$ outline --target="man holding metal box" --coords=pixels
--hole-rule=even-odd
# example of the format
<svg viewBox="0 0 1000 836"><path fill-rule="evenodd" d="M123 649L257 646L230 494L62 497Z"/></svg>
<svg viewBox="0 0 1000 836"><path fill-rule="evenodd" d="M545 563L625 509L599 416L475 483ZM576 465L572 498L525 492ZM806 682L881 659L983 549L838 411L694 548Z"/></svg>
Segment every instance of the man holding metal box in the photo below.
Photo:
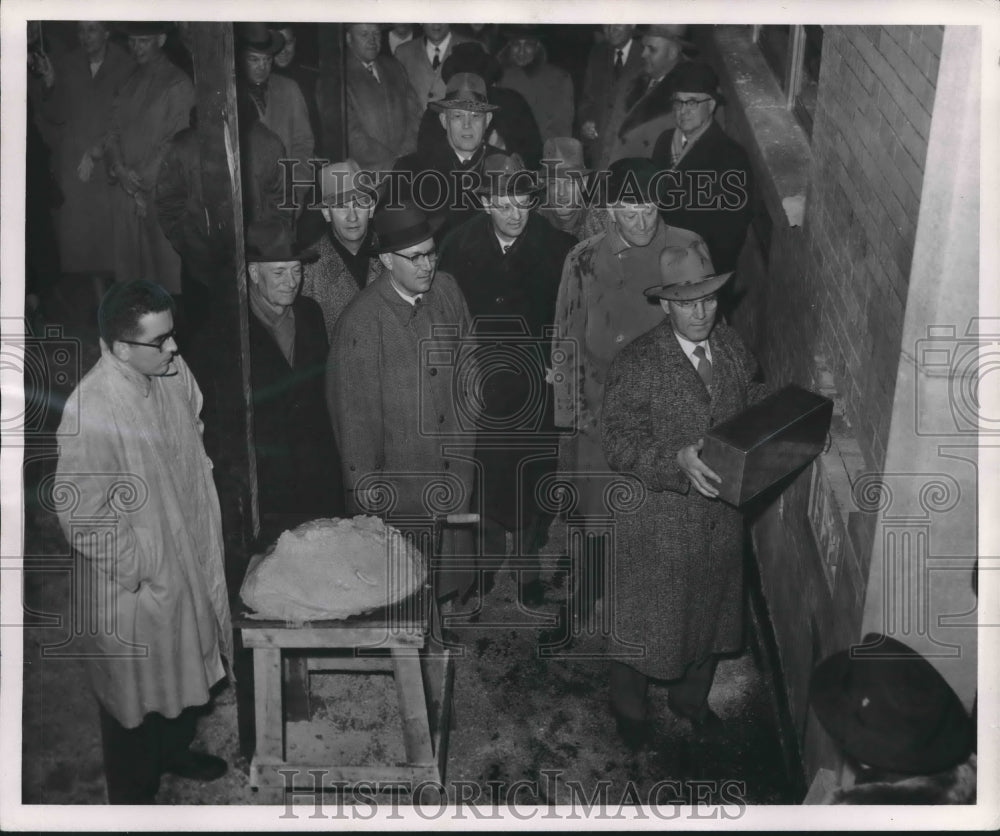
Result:
<svg viewBox="0 0 1000 836"><path fill-rule="evenodd" d="M646 290L648 298L657 299L668 317L623 349L612 362L606 383L602 420L602 441L607 460L614 470L635 475L645 483L649 496L640 509L617 516L615 625L619 639L645 646L644 655L611 662L611 699L619 733L632 749L656 740L646 716L646 695L650 679L668 682L670 710L689 721L702 736L718 731L722 723L707 704L718 655L740 650L743 600L742 561L743 525L739 511L717 499L719 477L698 457L706 431L716 423L747 408L767 394L764 385L756 381L757 364L734 330L716 321L717 293L733 273L716 274L703 241L663 250L659 262L662 284Z"/></svg>

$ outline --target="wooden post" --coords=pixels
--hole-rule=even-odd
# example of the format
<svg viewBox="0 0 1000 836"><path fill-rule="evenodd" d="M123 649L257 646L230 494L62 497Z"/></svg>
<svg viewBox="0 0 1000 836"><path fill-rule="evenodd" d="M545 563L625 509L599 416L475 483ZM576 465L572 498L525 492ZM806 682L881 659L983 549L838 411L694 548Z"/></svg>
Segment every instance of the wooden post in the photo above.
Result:
<svg viewBox="0 0 1000 836"><path fill-rule="evenodd" d="M253 444L243 226L232 25L227 22L190 23L190 38L195 80L203 202L207 212L212 244L222 256L213 295L212 329L205 335L200 352L209 356L192 358L204 372L198 379L206 396L215 406L213 431L218 439L215 476L222 510L226 576L231 600L235 603L249 557L250 546L259 529L255 454ZM239 650L233 663L238 679L237 698L240 739L246 752L253 744L253 684L248 652Z"/></svg>
<svg viewBox="0 0 1000 836"><path fill-rule="evenodd" d="M322 146L317 145L321 157L333 161L341 161L347 158L345 70L345 25L338 23L319 23L318 28L319 68L320 74L318 86L319 105L322 128Z"/></svg>

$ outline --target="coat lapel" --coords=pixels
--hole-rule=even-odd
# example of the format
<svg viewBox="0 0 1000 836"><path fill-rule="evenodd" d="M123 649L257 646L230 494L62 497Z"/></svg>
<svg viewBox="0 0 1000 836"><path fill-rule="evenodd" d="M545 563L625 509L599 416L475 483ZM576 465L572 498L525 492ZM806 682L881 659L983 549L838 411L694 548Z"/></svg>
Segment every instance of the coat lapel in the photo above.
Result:
<svg viewBox="0 0 1000 836"><path fill-rule="evenodd" d="M669 110L669 86L666 82L669 75L663 79L651 90L644 93L627 113L618 132L620 138L635 127L664 114ZM635 83L646 82L645 76L639 76Z"/></svg>

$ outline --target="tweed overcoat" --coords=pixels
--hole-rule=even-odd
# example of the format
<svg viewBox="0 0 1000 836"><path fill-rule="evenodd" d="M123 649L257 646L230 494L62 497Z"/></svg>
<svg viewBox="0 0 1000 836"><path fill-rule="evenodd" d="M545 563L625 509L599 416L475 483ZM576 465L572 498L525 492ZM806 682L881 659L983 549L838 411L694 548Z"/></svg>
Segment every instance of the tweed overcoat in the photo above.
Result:
<svg viewBox="0 0 1000 836"><path fill-rule="evenodd" d="M715 269L721 272L734 270L745 240L752 212L752 171L749 159L743 147L727 135L714 119L682 157L675 168L672 163L671 150L675 129L667 130L658 138L651 158L659 167L676 171L676 179L670 178L660 182L674 193L663 196L671 204L660 213L668 224L692 230L700 234L708 246Z"/></svg>
<svg viewBox="0 0 1000 836"><path fill-rule="evenodd" d="M89 625L77 639L98 702L123 726L134 729L152 711L174 719L185 708L206 704L210 688L225 675L220 654L232 661L232 631L224 571L220 508L209 459L202 444L201 393L183 358L176 356L170 376L148 378L114 356L102 342L100 360L69 396L59 428L59 460L52 494L62 529L80 559L81 618Z"/></svg>
<svg viewBox="0 0 1000 836"><path fill-rule="evenodd" d="M400 297L386 276L369 285L355 297L338 321L326 369L326 397L340 451L349 513L358 513L354 491L384 486L393 499L382 511L391 523L393 517L429 518L435 508L438 513L464 512L469 508L474 470L475 412L461 412L466 403L455 374L464 340L467 346L470 321L467 305L453 277L438 270L432 286L415 307Z"/></svg>
<svg viewBox="0 0 1000 836"><path fill-rule="evenodd" d="M757 363L733 329L718 323L709 338L713 372L712 391L708 390L677 340L668 318L619 352L609 370L601 422L602 439L608 462L614 470L637 477L644 485L644 498L616 514L614 619L619 639L646 647L644 656L620 659L648 676L666 679L680 678L690 663L703 661L708 655L735 651L741 648L743 585L743 522L739 511L718 499L708 499L695 490L676 462L676 451L701 439L709 428L754 404L766 394L766 387L757 380Z"/></svg>
<svg viewBox="0 0 1000 836"><path fill-rule="evenodd" d="M279 137L289 158L296 161L295 179L309 181L313 171L305 164L314 157L315 140L310 123L308 108L302 92L297 82L287 77L272 72L267 81L266 106L263 110L254 102L261 122ZM299 199L304 199L305 191L302 187L296 192Z"/></svg>
<svg viewBox="0 0 1000 836"><path fill-rule="evenodd" d="M456 45L470 41L468 37L452 30L447 50L441 54L441 64L435 69L427 55L427 40L425 36L416 37L398 47L394 56L403 66L422 108L432 101L436 101L444 97L446 86L441 75L441 67Z"/></svg>
<svg viewBox="0 0 1000 836"><path fill-rule="evenodd" d="M545 379L550 338L545 329L552 326L563 261L576 240L532 212L525 228L506 254L502 253L490 216L484 212L452 231L441 246L440 268L457 278L473 317L473 332L480 344L476 354L494 370L483 380L482 401L491 431L480 433L476 457L483 469L482 513L512 530L539 511L535 497L537 480L555 469L557 448L552 417L552 391ZM498 350L510 352L510 363L499 362Z"/></svg>

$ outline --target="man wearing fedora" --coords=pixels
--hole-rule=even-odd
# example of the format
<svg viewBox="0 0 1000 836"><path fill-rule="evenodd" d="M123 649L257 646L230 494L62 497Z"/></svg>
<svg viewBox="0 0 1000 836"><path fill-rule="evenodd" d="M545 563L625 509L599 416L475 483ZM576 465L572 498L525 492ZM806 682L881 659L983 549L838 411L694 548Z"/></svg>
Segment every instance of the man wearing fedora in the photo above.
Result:
<svg viewBox="0 0 1000 836"><path fill-rule="evenodd" d="M321 171L321 213L328 226L314 246L319 256L314 262L304 265L302 294L316 301L322 310L328 338L332 342L335 325L343 311L358 292L382 276L385 270L380 259L372 254L369 227L377 196L377 188L365 179L358 164L351 158L343 162L326 164Z"/></svg>
<svg viewBox="0 0 1000 836"><path fill-rule="evenodd" d="M486 143L493 114L498 108L488 100L485 81L474 73L458 72L449 80L444 98L430 104L445 131L444 141L401 158L396 162L395 171L401 176L391 182L388 205L400 199L416 203L425 211L441 218L435 240L441 241L446 233L477 214L480 208L479 201L473 190L481 181L484 158L501 150Z"/></svg>
<svg viewBox="0 0 1000 836"><path fill-rule="evenodd" d="M287 226L278 219L256 223L247 230L246 255L248 280L250 364L259 495L262 527L275 536L290 526L291 520L331 516L341 512L343 503L334 438L325 403L324 379L328 347L322 312L315 301L299 294L303 263L315 259L315 254L296 249Z"/></svg>
<svg viewBox="0 0 1000 836"><path fill-rule="evenodd" d="M717 499L719 477L698 458L706 430L764 398L767 389L757 378L757 364L734 330L716 320L718 292L732 274L715 272L703 241L664 248L658 258L660 283L645 292L666 315L657 326L628 344L611 363L607 378L601 424L603 447L612 469L639 478L646 487L646 501L634 510L617 513L614 618L617 633L623 640L644 647L642 656L612 660L610 674L612 708L620 734L630 746L647 745L653 738L654 724L646 718L646 697L650 680L668 685L670 711L690 721L698 733L709 735L721 729L721 722L707 704L718 656L742 648L743 598L743 522L739 511Z"/></svg>
<svg viewBox="0 0 1000 836"><path fill-rule="evenodd" d="M637 27L633 24L606 24L601 27L605 38L593 44L588 57L577 118L580 136L584 142L588 161L596 162L604 158L601 149L606 139L607 127L620 91L628 89L643 70L641 39L635 33Z"/></svg>
<svg viewBox="0 0 1000 836"><path fill-rule="evenodd" d="M580 141L570 137L556 137L546 141L542 157L541 172L546 188L545 199L538 213L556 228L571 235L578 241L588 236L584 232L588 209L584 204L583 187L592 171L584 165L584 149Z"/></svg>
<svg viewBox="0 0 1000 836"><path fill-rule="evenodd" d="M824 729L837 744L853 778L853 784L836 788L822 803L834 804L923 805L976 803L977 786L976 729L957 694L929 661L900 640L883 634L868 633L861 644L832 654L814 669L810 683L811 704Z"/></svg>
<svg viewBox="0 0 1000 836"><path fill-rule="evenodd" d="M605 498L610 468L602 448L599 426L607 370L613 358L625 345L660 322L663 312L642 295L650 277L659 274L659 255L667 246L686 246L701 240L695 233L665 225L658 215L655 190L656 167L647 159L623 159L611 165L602 200L604 207L595 207L590 214L603 213L608 217L608 230L578 243L568 254L561 276L556 312L556 336L560 346L569 345L573 351L554 350L552 360L556 425L574 431L563 439L560 469L571 476L579 496L578 512L583 516L605 517L609 513ZM606 557L596 541L591 552L573 559L593 582L577 585L572 602L574 617L587 618L601 592L601 567Z"/></svg>
<svg viewBox="0 0 1000 836"><path fill-rule="evenodd" d="M503 68L500 84L521 94L530 106L544 141L556 136L569 136L573 130L575 101L573 80L566 70L550 62L544 41L544 27L532 24L511 24L502 31L508 41L496 56Z"/></svg>
<svg viewBox="0 0 1000 836"><path fill-rule="evenodd" d="M496 58L485 51L480 43L472 41L455 45L440 70L446 85L457 72L469 72L481 77L486 82L488 101L496 106L487 135L487 143L511 153L518 153L529 168L536 168L542 152L542 139L532 111L524 97L515 90L497 85L502 71ZM446 141L446 135L438 114L433 108L428 107L424 112L418 132L417 147L422 154L433 148L443 146Z"/></svg>
<svg viewBox="0 0 1000 836"><path fill-rule="evenodd" d="M728 136L713 117L720 99L717 76L709 65L699 62L687 62L678 66L671 75L671 100L676 126L665 130L657 140L650 158L662 169L669 169L672 173L664 182L664 220L668 223L698 232L707 243L714 263L721 270L734 270L745 239L751 216L751 168L748 156L742 146Z"/></svg>
<svg viewBox="0 0 1000 836"><path fill-rule="evenodd" d="M422 108L431 102L436 101L445 96L446 83L442 77L442 67L456 45L469 41L468 37L452 31L449 23L424 23L422 27L422 35L398 46L394 56L403 66Z"/></svg>
<svg viewBox="0 0 1000 836"><path fill-rule="evenodd" d="M683 25L658 24L646 26L642 34L642 57L643 71L630 84L617 90L615 103L608 121L598 168L605 168L610 163L626 157L649 157L660 135L675 124L671 101L671 85L668 79L671 73L683 60L683 50L693 48L684 38L687 28Z"/></svg>
<svg viewBox="0 0 1000 836"><path fill-rule="evenodd" d="M311 182L312 172L309 162L314 156L315 139L310 125L308 109L300 87L293 79L272 72L275 55L284 47L284 38L280 32L269 29L264 23L240 23L235 26L239 53L238 95L247 96L259 113L260 121L279 137L289 158L295 162L293 175L296 181ZM299 213L307 191L303 186L296 190Z"/></svg>
<svg viewBox="0 0 1000 836"><path fill-rule="evenodd" d="M181 259L163 232L154 205L154 192L162 160L174 135L188 126L191 109L195 102L193 82L162 52L170 24L158 22L134 22L127 25L129 45L136 67L122 84L114 103L110 129L104 144L109 169L117 185L111 196L114 268L117 281L144 279L157 282L174 295L181 294Z"/></svg>
<svg viewBox="0 0 1000 836"><path fill-rule="evenodd" d="M364 169L376 171L390 170L398 157L413 151L416 146L417 129L425 104L417 96L402 65L393 57L380 54L380 26L374 23L352 23L345 26L347 50L346 60L347 134L348 155Z"/></svg>
<svg viewBox="0 0 1000 836"><path fill-rule="evenodd" d="M539 508L534 487L545 474L554 471L558 447L553 425L551 391L545 379L555 304L563 262L576 239L554 227L532 210L542 186L535 172L528 170L519 156L500 153L485 160L483 182L478 188L484 212L450 232L443 243L440 268L455 277L467 300L484 369L492 366L494 371L485 377L480 395L483 404L476 456L482 479L476 507L482 518L483 554L501 562L506 554L506 534L512 534L515 557L533 559L546 541L551 515ZM539 603L542 593L537 568L520 573L522 602Z"/></svg>
<svg viewBox="0 0 1000 836"><path fill-rule="evenodd" d="M414 203L382 207L373 217L374 249L387 272L359 292L338 320L326 370L326 397L341 455L348 513L376 514L401 527L426 524L435 515L467 512L470 503L474 473L475 407L463 391L470 367L465 361L471 319L464 297L453 277L437 269L438 255L434 239L435 223ZM446 563L459 546L447 539L440 548L446 565L432 576L436 596L441 599L468 592L475 578L470 572L453 571Z"/></svg>

